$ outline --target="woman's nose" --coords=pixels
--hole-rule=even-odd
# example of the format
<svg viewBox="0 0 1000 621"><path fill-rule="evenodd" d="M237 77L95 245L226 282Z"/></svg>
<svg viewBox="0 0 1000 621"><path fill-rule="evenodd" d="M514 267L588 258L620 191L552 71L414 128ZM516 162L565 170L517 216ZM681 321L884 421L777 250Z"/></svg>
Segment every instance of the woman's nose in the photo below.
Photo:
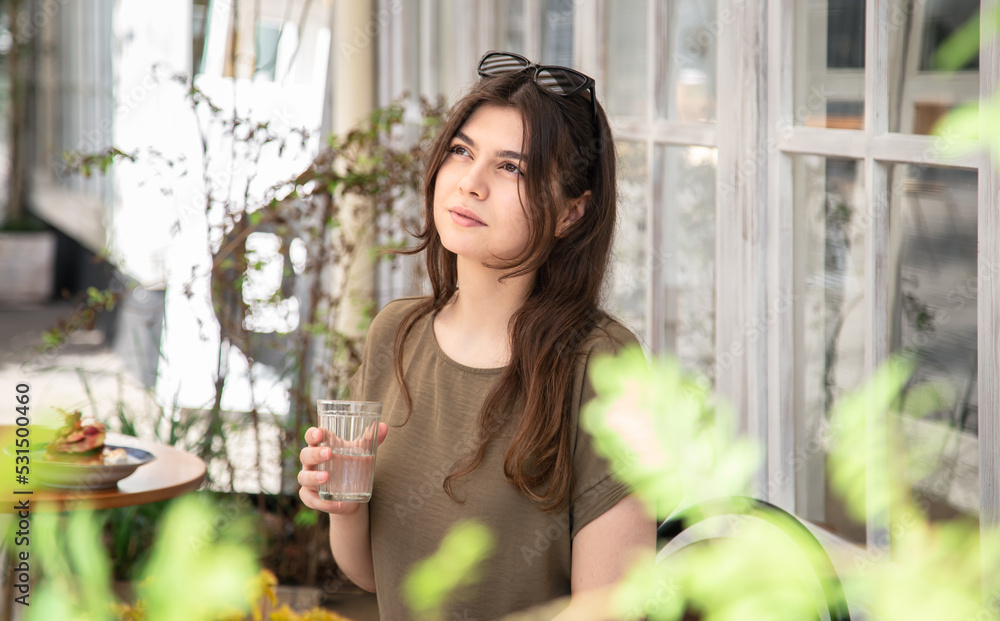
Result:
<svg viewBox="0 0 1000 621"><path fill-rule="evenodd" d="M470 166L466 169L465 173L459 180L458 187L461 192L480 199L485 199L488 194L488 185L484 178L484 173L478 163Z"/></svg>

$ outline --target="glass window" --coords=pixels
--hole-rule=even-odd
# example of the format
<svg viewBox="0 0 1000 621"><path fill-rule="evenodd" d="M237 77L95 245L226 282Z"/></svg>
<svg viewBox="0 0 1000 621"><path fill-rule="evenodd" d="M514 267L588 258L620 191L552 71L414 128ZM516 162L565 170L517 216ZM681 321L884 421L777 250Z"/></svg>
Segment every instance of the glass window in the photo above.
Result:
<svg viewBox="0 0 1000 621"><path fill-rule="evenodd" d="M209 0L193 0L192 7L192 63L191 76L202 74L203 58L206 38L208 17L208 4Z"/></svg>
<svg viewBox="0 0 1000 621"><path fill-rule="evenodd" d="M647 76L647 33L648 17L647 2L643 0L620 0L607 5L607 26L605 86L602 94L606 109L610 115L645 117L648 109L649 90Z"/></svg>
<svg viewBox="0 0 1000 621"><path fill-rule="evenodd" d="M676 355L685 368L711 376L715 357L715 217L716 149L702 147L656 147L658 180L663 191L657 193L666 197L664 204L656 207L662 214L662 242L653 254L653 261L660 264L664 302L663 316L657 319L663 322L663 350Z"/></svg>
<svg viewBox="0 0 1000 621"><path fill-rule="evenodd" d="M525 54L524 33L524 0L499 0L496 7L494 24L496 41L499 50Z"/></svg>
<svg viewBox="0 0 1000 621"><path fill-rule="evenodd" d="M865 2L861 0L796 0L794 99L794 108L791 112L795 125L851 129L862 129L864 123Z"/></svg>
<svg viewBox="0 0 1000 621"><path fill-rule="evenodd" d="M542 38L541 47L542 53L540 63L545 64L573 67L573 44L574 2L570 0L547 0L543 3L542 12L541 30Z"/></svg>
<svg viewBox="0 0 1000 621"><path fill-rule="evenodd" d="M656 43L665 43L665 54L657 54L657 117L685 121L699 121L714 122L716 115L716 68L717 44L722 25L716 18L716 3L691 0L673 0L667 4L667 21L669 33Z"/></svg>
<svg viewBox="0 0 1000 621"><path fill-rule="evenodd" d="M933 384L937 397L929 411L899 418L900 434L915 460L909 476L915 492L929 505L931 519L953 517L956 513L979 514L978 380L977 315L978 184L976 171L920 167L899 164L893 168L892 201L892 237L898 245L898 265L893 290L892 337L894 350L912 353L915 370L902 399L901 410L907 412L913 407L924 407L920 402L906 400L915 386Z"/></svg>
<svg viewBox="0 0 1000 621"><path fill-rule="evenodd" d="M978 26L973 33L961 31L967 24L974 25L979 13L979 0L930 0L907 3L896 0L892 15L894 27L890 32L889 129L893 132L912 134L930 134L942 116L957 105L967 102L975 102L979 97L978 46ZM955 44L964 38L972 38L965 54L952 54L963 46Z"/></svg>
<svg viewBox="0 0 1000 621"><path fill-rule="evenodd" d="M473 24L468 21L470 5L462 0L436 0L432 4L436 20L436 36L432 44L436 46L435 67L438 80L437 91L445 95L449 103L457 100L476 79L476 64L484 49L467 47L472 32ZM466 49L473 53L465 55L459 52Z"/></svg>
<svg viewBox="0 0 1000 621"><path fill-rule="evenodd" d="M900 438L908 456L907 480L934 520L979 512L979 484L977 336L977 172L952 169L919 167L899 164L890 169L890 335L892 351L909 353L916 368L896 408L904 414L890 417L893 438ZM861 162L811 156L795 157L795 330L796 494L800 515L854 541L864 542L865 526L847 519L840 499L829 493L824 445L829 413L840 396L864 383L865 336L868 322L864 292L865 254L864 245L871 215L865 211ZM929 394L916 387L933 387L935 400L917 397Z"/></svg>
<svg viewBox="0 0 1000 621"><path fill-rule="evenodd" d="M281 35L281 25L264 21L258 21L256 29L255 48L256 65L254 69L254 80L274 81L276 75L279 39Z"/></svg>
<svg viewBox="0 0 1000 621"><path fill-rule="evenodd" d="M796 506L800 515L854 541L864 542L865 526L847 521L840 500L829 495L826 477L826 454L823 440L829 425L829 413L839 397L863 383L866 320L864 299L865 235L869 220L865 213L863 170L862 162L816 156L798 156L794 159L795 237L794 257L795 367L795 438Z"/></svg>
<svg viewBox="0 0 1000 621"><path fill-rule="evenodd" d="M865 53L865 2L861 0L827 0L826 66L832 69L864 69Z"/></svg>
<svg viewBox="0 0 1000 621"><path fill-rule="evenodd" d="M940 70L939 53L943 51L946 43L960 28L979 16L979 0L927 0L923 5L924 13L919 25L921 31L920 50L920 70ZM979 70L979 54L971 54L961 65L961 70Z"/></svg>
<svg viewBox="0 0 1000 621"><path fill-rule="evenodd" d="M647 203L646 182L648 175L645 142L619 141L616 146L618 151L619 177L618 197L619 223L613 251L611 277L611 293L607 302L610 311L640 335L646 333L647 267Z"/></svg>

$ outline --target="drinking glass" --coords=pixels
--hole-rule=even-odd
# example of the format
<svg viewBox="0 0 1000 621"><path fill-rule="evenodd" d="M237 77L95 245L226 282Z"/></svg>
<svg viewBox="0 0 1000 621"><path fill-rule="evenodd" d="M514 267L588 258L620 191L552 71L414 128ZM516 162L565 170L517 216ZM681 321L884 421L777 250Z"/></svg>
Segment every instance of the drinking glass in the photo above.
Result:
<svg viewBox="0 0 1000 621"><path fill-rule="evenodd" d="M329 473L328 480L319 487L319 495L322 500L333 501L368 502L371 496L375 459L378 442L378 430L383 405L379 402L325 400L319 400L317 404L319 429L324 433L320 447L330 447L332 458L319 464L319 470Z"/></svg>

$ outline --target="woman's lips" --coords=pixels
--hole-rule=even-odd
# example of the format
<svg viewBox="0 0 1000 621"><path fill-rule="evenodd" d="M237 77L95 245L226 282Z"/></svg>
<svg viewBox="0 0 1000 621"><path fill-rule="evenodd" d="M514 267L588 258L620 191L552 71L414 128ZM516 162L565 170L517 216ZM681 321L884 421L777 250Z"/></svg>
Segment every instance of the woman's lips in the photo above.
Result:
<svg viewBox="0 0 1000 621"><path fill-rule="evenodd" d="M452 221L461 226L467 227L486 226L486 224L479 220L475 213L469 210L459 207L449 209L449 211Z"/></svg>

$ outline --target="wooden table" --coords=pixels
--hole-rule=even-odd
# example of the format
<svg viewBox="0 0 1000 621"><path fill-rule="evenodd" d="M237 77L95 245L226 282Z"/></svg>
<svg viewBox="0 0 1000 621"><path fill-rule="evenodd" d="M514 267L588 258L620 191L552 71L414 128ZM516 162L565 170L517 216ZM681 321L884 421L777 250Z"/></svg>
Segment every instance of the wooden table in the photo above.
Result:
<svg viewBox="0 0 1000 621"><path fill-rule="evenodd" d="M106 440L107 444L140 448L154 454L155 460L138 468L133 474L119 481L116 487L93 490L60 489L39 487L30 495L12 495L9 486L4 486L0 503L0 513L14 512L17 500L28 499L32 513L42 511L67 511L77 507L93 509L107 509L152 503L173 498L198 488L204 479L206 471L205 463L196 456L166 445L151 442L132 437L109 433Z"/></svg>

